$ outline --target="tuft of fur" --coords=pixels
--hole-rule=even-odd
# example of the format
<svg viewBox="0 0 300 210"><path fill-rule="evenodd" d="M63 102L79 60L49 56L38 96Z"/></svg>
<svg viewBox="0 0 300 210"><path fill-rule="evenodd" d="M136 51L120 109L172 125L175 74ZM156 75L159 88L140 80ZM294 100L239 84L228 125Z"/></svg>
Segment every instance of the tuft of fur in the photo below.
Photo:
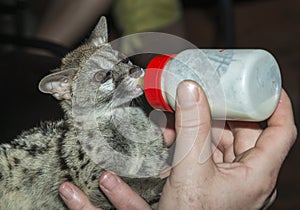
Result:
<svg viewBox="0 0 300 210"><path fill-rule="evenodd" d="M42 92L51 94L61 101L62 107L65 112L65 118L56 122L44 122L40 126L24 132L10 143L0 145L0 209L50 209L67 209L58 193L58 186L67 180L78 186L90 199L95 206L107 209L114 208L98 187L98 177L106 170L112 170L118 174L138 193L149 203L155 203L159 198L164 182L158 176L166 158L166 149L163 145L163 139L158 127L149 120L141 108L130 106L131 100L140 96L142 91L138 84L138 79L142 76L143 70L127 61L122 54L114 50L107 41L107 34L106 19L102 17L87 43L67 55L62 61L61 67L41 80L39 87Z"/></svg>

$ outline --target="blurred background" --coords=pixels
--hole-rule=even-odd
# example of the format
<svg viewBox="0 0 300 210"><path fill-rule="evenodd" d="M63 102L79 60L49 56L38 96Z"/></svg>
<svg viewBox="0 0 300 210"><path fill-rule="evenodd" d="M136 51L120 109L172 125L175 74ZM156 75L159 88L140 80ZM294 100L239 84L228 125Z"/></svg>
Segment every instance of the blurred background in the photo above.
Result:
<svg viewBox="0 0 300 210"><path fill-rule="evenodd" d="M110 30L109 35L111 40L125 34L142 31L160 31L174 34L183 37L200 48L262 48L272 52L281 67L283 86L291 97L293 104L296 122L299 126L300 118L300 50L300 0L194 0L168 1L172 6L165 5L167 18L164 25L149 22L149 28L139 28L146 22L159 16L150 12L146 19L131 23L132 19L122 18L127 13L143 10L135 1L129 2L129 7L122 0L117 3L108 0L94 6L95 0L84 1L60 0L56 6L55 1L37 0L0 0L0 86L1 90L0 129L0 141L7 142L14 138L22 131L38 125L40 121L60 119L63 115L58 104L51 96L40 93L37 88L39 80L52 69L59 67L61 58L68 52L83 42L101 15L107 15ZM300 209L300 172L299 168L300 154L300 145L297 141L285 162L280 174L278 184L278 198L270 209L277 210ZM85 7L86 3L91 2L91 7ZM151 4L144 7L151 8ZM134 23L137 27L133 29Z"/></svg>

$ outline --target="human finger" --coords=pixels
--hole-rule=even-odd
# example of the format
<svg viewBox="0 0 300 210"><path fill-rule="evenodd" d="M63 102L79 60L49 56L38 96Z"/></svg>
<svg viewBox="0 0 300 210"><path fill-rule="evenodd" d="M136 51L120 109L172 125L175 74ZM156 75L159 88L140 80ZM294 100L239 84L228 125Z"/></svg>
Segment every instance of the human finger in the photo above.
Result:
<svg viewBox="0 0 300 210"><path fill-rule="evenodd" d="M180 84L177 90L177 99L175 115L175 125L177 137L174 157L173 161L175 165L172 171L179 176L185 174L188 169L194 165L196 165L201 172L199 176L203 173L210 173L214 169L214 165L212 157L210 129L211 129L211 121L210 110L207 99L203 91L198 84L192 81L187 81L180 83Z"/></svg>
<svg viewBox="0 0 300 210"><path fill-rule="evenodd" d="M101 176L99 180L99 185L101 189L105 194L114 206L119 210L129 210L136 209L151 210L151 207L135 192L123 181L115 174L111 172L107 171L101 175Z"/></svg>
<svg viewBox="0 0 300 210"><path fill-rule="evenodd" d="M288 96L284 90L283 90L281 94L280 100L277 107L272 115L267 122L268 126L262 133L259 138L253 151L253 164L257 165L261 165L263 171L268 169L274 171L274 169L278 171L280 167L288 152L294 143L297 135L297 131L294 120L291 102ZM271 166L269 168L263 166Z"/></svg>
<svg viewBox="0 0 300 210"><path fill-rule="evenodd" d="M234 150L235 156L239 156L240 155L246 151L254 147L259 137L262 132L262 129L258 123L254 122L241 122L231 121L233 122L228 122L228 124L232 133L234 137Z"/></svg>
<svg viewBox="0 0 300 210"><path fill-rule="evenodd" d="M224 157L223 152L218 149L214 144L212 149L213 151L213 161L217 164L223 163L224 161Z"/></svg>
<svg viewBox="0 0 300 210"><path fill-rule="evenodd" d="M218 153L222 153L222 162L231 162L235 159L234 148L233 149L234 142L234 138L232 133L226 122L220 121L214 121L212 127L212 132L213 142L216 148L219 150ZM218 161L219 163L221 162L219 161Z"/></svg>
<svg viewBox="0 0 300 210"><path fill-rule="evenodd" d="M73 184L68 182L64 182L66 183L61 184L59 188L59 193L61 197L67 206L70 210L83 210L81 209L90 210L102 210L99 208L97 208L92 205L89 200L87 196Z"/></svg>

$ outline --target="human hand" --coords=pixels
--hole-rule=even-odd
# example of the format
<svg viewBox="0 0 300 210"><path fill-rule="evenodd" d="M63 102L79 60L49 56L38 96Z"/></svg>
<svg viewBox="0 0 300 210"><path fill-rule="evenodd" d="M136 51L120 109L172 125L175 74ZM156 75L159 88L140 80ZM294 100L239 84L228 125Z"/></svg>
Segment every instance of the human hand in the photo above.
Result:
<svg viewBox="0 0 300 210"><path fill-rule="evenodd" d="M262 130L257 123L237 122L228 122L225 129L221 135L221 139L212 155L206 154L212 151L214 146L211 142L214 142L212 137L221 132L218 128L211 129L211 121L205 95L201 90L195 86L194 92L199 92L199 102L194 105L189 107L179 106L176 111L176 129L177 133L176 146L180 148L181 146L178 142L182 142L182 147L187 144L187 139L195 133L198 133L195 143L193 147L185 159L172 169L171 174L165 185L159 205L163 209L255 209L259 209L272 203L275 198L276 192L274 190L278 174L283 161L294 142L296 138L296 128L294 122L291 104L287 95L283 90L282 92L279 104L274 113L267 122L267 128ZM180 100L180 88L178 94ZM183 90L183 96L186 96ZM178 118L182 119L178 122Z"/></svg>
<svg viewBox="0 0 300 210"><path fill-rule="evenodd" d="M101 189L116 208L120 210L133 210L131 209L151 210L150 206L123 181L115 174L112 172L107 171L102 174L99 179L99 185ZM67 182L60 185L59 190L60 195L69 209L72 210L101 210L101 208L97 208L91 204L88 198L81 190L71 183Z"/></svg>
<svg viewBox="0 0 300 210"><path fill-rule="evenodd" d="M181 159L172 169L163 191L159 204L159 209L258 209L272 203L275 197L274 189L279 171L283 161L296 138L296 132L291 105L288 97L283 90L278 107L268 121L268 126L264 131L255 123L242 123L234 122L228 123L221 136L221 140L214 150L213 137L221 132L219 128L211 129L211 119L206 97L200 87L192 83L182 83L178 90L178 105L176 109L176 139L175 160ZM150 207L122 181L116 175L106 172L100 179L100 186L103 191L118 209L150 209ZM81 191L77 190L66 202L70 209L80 206L86 209L94 209ZM104 187L105 183L111 186L112 182L104 182L111 179L105 178L105 174L115 178L115 184L111 191L107 191ZM191 149L182 160L182 158L187 149ZM63 193L63 187L66 183L60 187L60 192ZM186 93L193 90L194 95Z"/></svg>

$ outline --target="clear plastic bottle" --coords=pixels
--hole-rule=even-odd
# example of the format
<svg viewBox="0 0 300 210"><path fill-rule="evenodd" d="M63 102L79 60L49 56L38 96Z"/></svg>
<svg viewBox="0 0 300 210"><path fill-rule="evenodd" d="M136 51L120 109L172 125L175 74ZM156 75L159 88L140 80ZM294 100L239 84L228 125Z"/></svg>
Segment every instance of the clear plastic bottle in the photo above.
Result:
<svg viewBox="0 0 300 210"><path fill-rule="evenodd" d="M176 90L179 83L184 80L192 80L198 83L203 89L207 96L209 103L213 119L226 120L253 121L262 121L268 118L272 114L276 107L281 93L281 79L279 67L273 56L268 51L257 49L230 49L226 50L210 49L191 49L180 52L178 55L165 55L157 56L150 61L146 70L144 78L144 89L146 97L150 105L157 109L169 111L175 110L175 104Z"/></svg>

